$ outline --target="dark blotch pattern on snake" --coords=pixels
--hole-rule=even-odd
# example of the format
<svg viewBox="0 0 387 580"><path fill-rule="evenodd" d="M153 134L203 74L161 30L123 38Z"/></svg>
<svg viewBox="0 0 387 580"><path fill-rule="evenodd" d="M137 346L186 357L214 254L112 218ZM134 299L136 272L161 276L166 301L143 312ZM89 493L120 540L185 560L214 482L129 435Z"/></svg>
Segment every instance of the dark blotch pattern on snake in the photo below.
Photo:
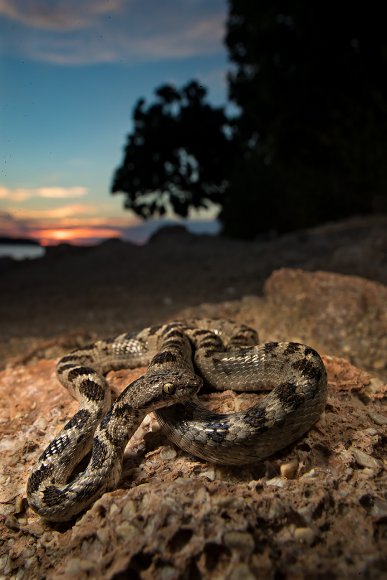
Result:
<svg viewBox="0 0 387 580"><path fill-rule="evenodd" d="M125 446L147 413L154 411L163 430L174 443L189 453L214 463L234 465L257 462L294 442L316 422L325 406L327 386L325 369L319 354L309 346L288 342L274 342L258 345L257 333L249 327L225 320L189 320L148 328L136 334L124 334L112 339L98 341L63 357L57 364L57 374L60 381L79 402L80 408L41 455L29 478L27 492L29 505L46 520L66 521L89 506L106 491L116 488L120 477ZM213 413L200 404L197 393L204 382L216 389L230 388L236 391L253 391L269 387L273 390L249 410L228 414ZM109 386L104 376L107 371L149 365L146 374L128 386L111 407ZM91 449L91 458L85 470L70 479L75 467Z"/></svg>

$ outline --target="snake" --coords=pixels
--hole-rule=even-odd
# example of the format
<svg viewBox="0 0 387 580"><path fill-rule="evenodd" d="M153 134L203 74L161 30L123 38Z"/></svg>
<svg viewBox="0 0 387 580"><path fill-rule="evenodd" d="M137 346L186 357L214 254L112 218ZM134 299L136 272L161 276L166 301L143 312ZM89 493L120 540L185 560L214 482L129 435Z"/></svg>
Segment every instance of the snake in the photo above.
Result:
<svg viewBox="0 0 387 580"><path fill-rule="evenodd" d="M319 418L325 406L327 394L326 370L319 354L312 347L296 342L268 342L260 344L254 328L228 320L192 319L148 327L139 332L125 333L111 339L100 340L72 351L57 362L56 371L59 381L79 403L79 409L46 448L32 469L27 485L27 499L31 508L45 520L56 522L68 521L87 509L106 492L116 488L121 476L125 447L147 414L154 410L162 431L172 442L190 455L215 464L242 465L261 461L293 443L308 431ZM272 389L247 410L230 413L212 412L199 401L198 394L203 384L217 390L229 389L250 392ZM145 367L147 372L127 386L112 405L111 392L106 376L110 370ZM79 472L79 462L88 460L86 467Z"/></svg>

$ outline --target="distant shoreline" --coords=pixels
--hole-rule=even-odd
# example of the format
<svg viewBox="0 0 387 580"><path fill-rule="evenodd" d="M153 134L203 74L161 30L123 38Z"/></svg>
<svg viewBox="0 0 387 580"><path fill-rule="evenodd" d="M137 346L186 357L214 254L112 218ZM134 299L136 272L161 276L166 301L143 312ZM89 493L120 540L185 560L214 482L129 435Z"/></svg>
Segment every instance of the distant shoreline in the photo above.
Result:
<svg viewBox="0 0 387 580"><path fill-rule="evenodd" d="M131 243L140 246L148 243L153 236L164 229L168 229L178 227L183 228L188 232L197 235L218 235L220 231L220 223L216 220L185 220L156 219L154 220L149 220L137 225L122 229L121 234L118 238L123 242ZM57 246L69 245L75 248L80 247L88 247L97 246L113 238L98 238L72 239L55 240L56 243L44 244L40 243L38 239L4 236L0 236L0 257L7 257L17 259L40 257L46 253L47 248L54 248ZM24 255L23 250L32 250Z"/></svg>
<svg viewBox="0 0 387 580"><path fill-rule="evenodd" d="M38 240L37 240L30 238L18 238L12 237L0 236L0 244L3 245L18 245L18 246L22 245L37 246L41 247L41 245Z"/></svg>

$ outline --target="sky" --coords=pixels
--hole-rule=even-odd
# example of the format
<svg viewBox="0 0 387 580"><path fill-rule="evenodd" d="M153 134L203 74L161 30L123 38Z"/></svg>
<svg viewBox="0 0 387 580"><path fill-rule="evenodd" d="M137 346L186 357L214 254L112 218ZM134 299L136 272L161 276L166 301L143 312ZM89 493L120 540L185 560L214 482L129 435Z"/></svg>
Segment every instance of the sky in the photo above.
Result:
<svg viewBox="0 0 387 580"><path fill-rule="evenodd" d="M227 0L0 0L0 236L33 237L45 245L61 242L86 243L117 236L125 238L130 227L138 225L141 220L123 207L124 194L110 195L110 188L114 171L121 163L127 135L132 130L131 115L135 104L141 96L152 102L154 89L167 82L180 87L194 78L208 87L210 102L217 105L226 104L227 54L223 42L227 9Z"/></svg>

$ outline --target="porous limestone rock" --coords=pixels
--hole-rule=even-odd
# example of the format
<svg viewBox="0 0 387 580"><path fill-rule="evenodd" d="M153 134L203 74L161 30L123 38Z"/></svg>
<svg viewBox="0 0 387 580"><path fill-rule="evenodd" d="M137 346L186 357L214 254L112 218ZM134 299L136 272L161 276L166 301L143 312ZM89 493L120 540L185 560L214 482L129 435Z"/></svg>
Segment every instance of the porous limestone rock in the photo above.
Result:
<svg viewBox="0 0 387 580"><path fill-rule="evenodd" d="M53 359L6 367L0 374L2 412L0 453L2 457L0 509L1 527L0 574L6 578L116 578L172 579L183 578L255 578L350 577L379 578L385 572L387 504L384 497L386 457L383 441L387 428L381 419L387 416L382 404L387 388L343 359L325 355L324 361L328 371L329 395L325 413L309 433L295 444L263 462L241 468L212 466L177 449L163 437L153 416L147 417L126 450L123 476L116 491L105 494L85 513L68 524L52 525L43 522L25 503L25 485L32 466L46 444L78 406L55 379ZM229 411L251 405L256 395L235 395L229 391L203 396L212 409ZM108 378L117 392L142 371L111 372ZM297 465L289 478L283 471L283 465Z"/></svg>

